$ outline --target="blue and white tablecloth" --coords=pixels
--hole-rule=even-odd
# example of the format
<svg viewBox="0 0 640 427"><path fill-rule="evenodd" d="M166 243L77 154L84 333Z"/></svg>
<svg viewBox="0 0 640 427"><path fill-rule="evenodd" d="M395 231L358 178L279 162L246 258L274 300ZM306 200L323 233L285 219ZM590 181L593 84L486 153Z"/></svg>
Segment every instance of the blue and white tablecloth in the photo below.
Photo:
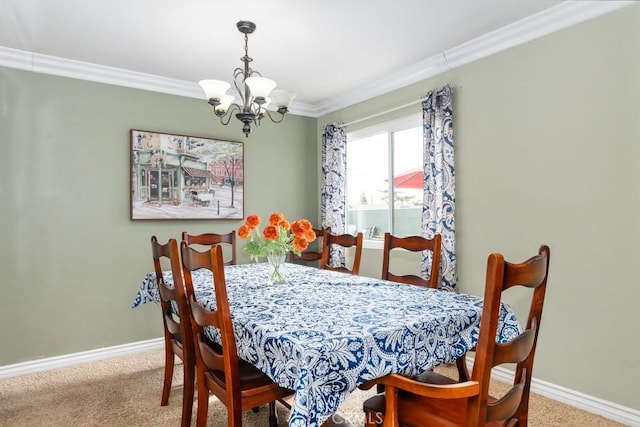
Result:
<svg viewBox="0 0 640 427"><path fill-rule="evenodd" d="M349 392L367 380L393 373L414 375L443 363L452 362L476 345L483 299L475 296L385 281L293 264L285 264L286 284L267 284L268 267L266 263L225 266L228 296L232 315L239 356L265 372L277 383L296 391L289 422L289 426L318 426L336 411ZM210 272L196 271L193 275L196 298L206 306L216 307ZM497 338L504 343L521 332L514 312L503 306ZM133 307L152 301L158 303L159 299L154 272L145 277L134 302ZM165 272L165 279L172 284L171 272ZM208 331L215 340L216 330Z"/></svg>

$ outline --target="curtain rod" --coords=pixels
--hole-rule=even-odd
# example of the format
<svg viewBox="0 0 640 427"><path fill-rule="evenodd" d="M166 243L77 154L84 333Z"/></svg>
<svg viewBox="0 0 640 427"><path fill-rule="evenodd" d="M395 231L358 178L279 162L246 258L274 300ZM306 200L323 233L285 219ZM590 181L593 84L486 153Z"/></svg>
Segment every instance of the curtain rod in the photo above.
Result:
<svg viewBox="0 0 640 427"><path fill-rule="evenodd" d="M386 114L390 113L409 106L420 103L422 102L422 98L402 105L394 107L390 109L373 114L344 124L345 127L364 121L380 116Z"/></svg>

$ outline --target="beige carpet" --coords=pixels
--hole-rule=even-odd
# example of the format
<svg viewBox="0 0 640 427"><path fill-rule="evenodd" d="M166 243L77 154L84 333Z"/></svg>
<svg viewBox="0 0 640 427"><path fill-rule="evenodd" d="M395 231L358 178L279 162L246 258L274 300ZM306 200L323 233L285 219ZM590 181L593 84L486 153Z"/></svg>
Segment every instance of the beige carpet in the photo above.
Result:
<svg viewBox="0 0 640 427"><path fill-rule="evenodd" d="M181 365L177 365L169 406L161 407L160 403L163 369L163 352L158 350L140 354L8 379L0 381L0 426L13 427L72 426L108 426L112 427L149 426L180 426L182 381ZM579 427L621 426L616 423L540 396L533 396L530 405L530 427L560 426ZM374 391L363 392L358 390L353 392L340 408L339 413L356 426L362 426L361 401ZM210 403L208 427L226 427L226 408L212 397ZM266 406L257 413L249 411L244 414L244 426L268 426ZM279 426L286 426L288 411L278 404ZM194 414L192 425L195 425L195 405Z"/></svg>

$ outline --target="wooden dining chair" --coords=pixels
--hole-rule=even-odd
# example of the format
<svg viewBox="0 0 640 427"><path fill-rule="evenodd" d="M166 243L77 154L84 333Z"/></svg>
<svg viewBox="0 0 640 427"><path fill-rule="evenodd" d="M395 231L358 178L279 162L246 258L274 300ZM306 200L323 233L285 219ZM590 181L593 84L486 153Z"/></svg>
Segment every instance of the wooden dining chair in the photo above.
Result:
<svg viewBox="0 0 640 427"><path fill-rule="evenodd" d="M527 426L529 393L535 352L545 297L550 255L549 246L542 245L537 255L524 262L516 264L505 261L503 255L498 253L490 254L488 258L482 317L472 373L467 372L464 357L458 365L459 379L455 380L431 371L412 378L392 374L367 382L359 387L365 390L376 384L384 384L385 391L366 400L363 405L366 416L365 427L378 426L381 419L383 427L452 426L479 427L488 426ZM525 331L506 344L495 343L503 291L516 287L532 288L530 308ZM499 398L488 395L492 367L506 363L517 363L512 388Z"/></svg>
<svg viewBox="0 0 640 427"><path fill-rule="evenodd" d="M182 240L186 242L189 245L195 245L210 246L223 243L227 245L226 252L230 252L224 265L234 265L237 263L236 254L236 231L234 230L226 234L207 233L196 235L192 235L182 231Z"/></svg>
<svg viewBox="0 0 640 427"><path fill-rule="evenodd" d="M442 236L436 233L432 239L421 236L396 237L387 231L384 235L383 257L382 274L381 278L385 280L428 287L434 289L438 287L441 257L441 242ZM397 275L389 271L390 265L390 257L391 251L396 249L402 249L413 252L431 251L432 258L430 270L428 279L413 274Z"/></svg>
<svg viewBox="0 0 640 427"><path fill-rule="evenodd" d="M231 427L242 426L242 412L269 403L269 425L273 427L277 426L275 401L290 395L294 392L281 387L260 370L238 357L227 293L222 250L219 245L212 246L209 251L201 252L189 247L184 240L181 245L183 271L186 286L193 288L191 272L198 269L211 270L213 278L212 283L215 297L216 309L211 311L198 302L192 294L190 303L196 360L196 372L198 400L197 425L204 427L207 421L210 391L227 407L227 425ZM216 328L220 335L220 343L213 342L205 333L205 328Z"/></svg>
<svg viewBox="0 0 640 427"><path fill-rule="evenodd" d="M329 232L325 236L323 240L323 245L322 254L320 262L320 268L324 269L345 272L358 276L359 272L363 243L363 235L360 231L357 235L347 234L335 235ZM331 263L331 254L334 246L345 248L355 247L354 258L351 269L346 266L333 266Z"/></svg>
<svg viewBox="0 0 640 427"><path fill-rule="evenodd" d="M317 245L318 249L317 251L310 249L302 252L299 256L290 251L289 258L289 262L298 263L303 263L305 264L315 262L320 260L322 255L322 245L325 239L326 234L330 233L330 227L322 229L320 228L312 228L316 235L316 239L315 243L311 243Z"/></svg>
<svg viewBox="0 0 640 427"><path fill-rule="evenodd" d="M179 252L176 240L171 238L166 244L160 244L154 234L151 238L152 252L156 282L159 292L163 320L165 359L164 377L161 401L161 406L167 406L171 389L176 355L182 360L184 376L183 396L181 425L185 427L190 425L193 405L195 372L195 357L188 301L188 297L183 279ZM173 278L173 287L168 286L164 279L163 272L163 262L169 263ZM177 309L177 313L172 309L173 304Z"/></svg>

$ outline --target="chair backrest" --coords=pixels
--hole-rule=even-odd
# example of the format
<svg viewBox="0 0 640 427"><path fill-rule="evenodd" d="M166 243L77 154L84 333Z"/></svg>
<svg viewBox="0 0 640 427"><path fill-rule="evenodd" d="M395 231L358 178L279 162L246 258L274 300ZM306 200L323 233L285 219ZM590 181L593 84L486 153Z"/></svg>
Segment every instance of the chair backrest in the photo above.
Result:
<svg viewBox="0 0 640 427"><path fill-rule="evenodd" d="M411 284L433 288L437 288L439 279L441 255L441 235L436 233L432 239L420 236L397 237L386 231L384 238L382 274L381 276L383 280L390 280L396 282ZM394 274L389 271L390 265L390 254L393 249L402 249L413 252L431 251L432 259L429 280L413 274L399 275Z"/></svg>
<svg viewBox="0 0 640 427"><path fill-rule="evenodd" d="M331 231L330 227L324 229L312 228L316 235L316 239L314 243L318 247L319 251L309 250L303 251L300 256L297 255L290 251L289 262L308 262L317 261L321 259L322 253L322 245L325 239L325 236Z"/></svg>
<svg viewBox="0 0 640 427"><path fill-rule="evenodd" d="M471 378L480 384L480 398L478 405L479 419L488 422L496 420L520 419L520 425L526 425L531 378L537 341L545 297L550 257L550 250L548 246L542 245L538 254L521 263L512 263L505 261L502 254L494 253L489 255L487 264L486 281L482 318ZM507 343L496 343L495 337L497 332L502 293L507 290L516 287L532 288L531 303L524 332ZM495 401L487 402L492 367L508 363L517 363L513 385L503 397ZM487 401L486 405L480 404Z"/></svg>
<svg viewBox="0 0 640 427"><path fill-rule="evenodd" d="M516 264L505 261L503 255L498 253L490 254L488 258L483 308L473 369L471 376L458 365L460 377L459 381L430 372L411 378L396 374L391 374L365 383L360 387L366 389L375 384L385 384L385 391L382 406L384 413L383 427L396 427L400 425L410 425L482 427L486 425L526 426L528 417L528 403L533 364L546 291L550 254L548 246L542 245L538 254L521 263ZM507 343L497 343L496 338L502 304L502 293L514 287L532 288L531 301L525 331ZM517 363L513 385L502 397L488 396L492 368L506 363ZM380 409L379 395L365 401L364 406L367 417L375 417ZM405 391L399 394L398 389Z"/></svg>
<svg viewBox="0 0 640 427"><path fill-rule="evenodd" d="M236 254L236 231L234 230L226 234L207 233L196 235L192 235L185 232L182 233L182 240L186 242L189 246L194 244L206 246L218 245L222 243L230 245L228 248L230 251L230 259L225 262L226 265L234 265L237 263Z"/></svg>
<svg viewBox="0 0 640 427"><path fill-rule="evenodd" d="M183 349L183 363L196 363L191 360L193 356L191 349L193 344L192 331L190 320L189 296L184 282L177 243L175 239L169 239L166 244L160 244L155 235L151 237L151 243L155 275L160 297L160 302L163 318L165 341L165 345L171 345L171 341L176 343ZM165 281L163 273L163 259L169 263L173 278L173 287L168 286ZM178 308L175 314L172 304Z"/></svg>
<svg viewBox="0 0 640 427"><path fill-rule="evenodd" d="M218 384L212 391L219 397L226 395L228 399L238 399L238 406L240 397L240 385L239 362L227 294L222 248L218 245L214 245L207 251L201 252L189 247L186 241L182 241L181 248L182 264L186 287L193 289L192 272L199 269L206 269L212 272L212 283L214 290L216 306L216 310L211 310L195 300L195 296L191 293L190 306L192 315L193 337L195 346L196 362L205 371L213 371L224 372L225 384ZM218 329L221 341L220 345L216 345L206 336L204 331L205 327L214 327Z"/></svg>
<svg viewBox="0 0 640 427"><path fill-rule="evenodd" d="M340 271L357 275L359 274L360 263L361 259L363 242L363 235L360 231L357 235L347 234L335 235L329 232L325 236L323 240L323 248L320 263L320 268L329 270ZM345 266L332 266L330 263L330 258L332 247L334 245L345 248L353 247L355 248L353 264L351 269Z"/></svg>

